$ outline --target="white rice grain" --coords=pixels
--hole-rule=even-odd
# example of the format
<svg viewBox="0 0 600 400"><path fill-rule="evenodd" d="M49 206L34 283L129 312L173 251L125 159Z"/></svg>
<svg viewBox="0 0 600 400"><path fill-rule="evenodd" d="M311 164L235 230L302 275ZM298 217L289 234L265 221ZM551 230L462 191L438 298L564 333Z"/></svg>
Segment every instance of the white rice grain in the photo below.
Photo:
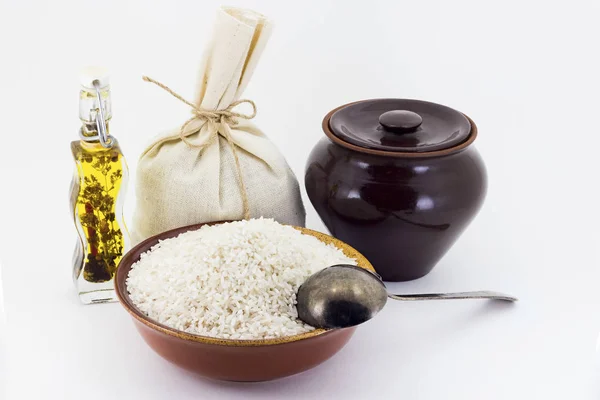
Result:
<svg viewBox="0 0 600 400"><path fill-rule="evenodd" d="M130 297L136 306L150 318L170 327L190 333L220 338L235 339L263 339L294 335L315 329L299 320L296 308L296 293L300 285L312 274L328 266L336 264L356 264L355 260L346 256L335 246L326 244L289 226L282 225L270 219L254 219L211 226L205 226L198 230L184 233L175 238L162 241L147 252L141 255L140 260L133 265L126 282Z"/></svg>

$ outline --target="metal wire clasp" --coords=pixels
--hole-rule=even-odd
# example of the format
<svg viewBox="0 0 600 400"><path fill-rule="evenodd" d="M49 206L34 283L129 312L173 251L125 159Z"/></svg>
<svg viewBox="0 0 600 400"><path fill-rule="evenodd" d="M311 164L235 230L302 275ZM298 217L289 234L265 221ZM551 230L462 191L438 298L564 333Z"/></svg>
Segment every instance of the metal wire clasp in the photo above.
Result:
<svg viewBox="0 0 600 400"><path fill-rule="evenodd" d="M94 141L98 140L104 148L112 148L114 144L114 140L112 136L108 134L105 117L104 109L102 104L101 91L100 85L98 80L94 80L93 83L95 89L98 102L98 107L96 117L96 123L98 135L94 136L85 136L83 133L83 128L80 128L79 134L81 139L88 141Z"/></svg>

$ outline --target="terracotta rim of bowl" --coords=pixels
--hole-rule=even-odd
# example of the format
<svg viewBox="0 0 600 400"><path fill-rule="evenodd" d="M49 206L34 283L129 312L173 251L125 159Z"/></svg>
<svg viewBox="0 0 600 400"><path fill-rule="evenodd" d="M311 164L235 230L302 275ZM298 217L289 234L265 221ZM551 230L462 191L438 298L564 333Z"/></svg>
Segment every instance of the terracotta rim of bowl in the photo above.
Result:
<svg viewBox="0 0 600 400"><path fill-rule="evenodd" d="M127 252L121 261L114 279L115 289L120 302L130 315L143 324L159 332L185 340L216 345L242 347L252 347L284 344L332 333L339 329L326 330L319 329L296 335L270 339L245 340L237 339L225 339L198 335L185 332L164 325L151 319L138 309L130 298L124 281L120 286L120 279L125 278L121 264L126 264L127 274L137 259L130 260L139 249L146 246L151 242L155 242L163 237L175 237L184 232L196 230L205 225L216 225L234 221L219 221L210 223L192 225L167 231L149 238L140 243ZM375 272L374 268L366 258L354 248L336 238L320 232L305 228L293 226L295 228L326 243L333 243L349 257L356 259L359 267ZM168 236L174 232L180 232L172 236Z"/></svg>
<svg viewBox="0 0 600 400"><path fill-rule="evenodd" d="M351 150L374 155L390 157L415 158L422 158L444 156L452 154L463 150L474 142L478 134L478 130L476 125L473 120L463 113L460 113L465 116L471 125L471 131L466 141L463 142L455 146L440 150L420 153L410 152L397 152L371 149L359 146L347 142L334 135L330 128L329 122L332 115L337 111L345 107L374 99L369 99L352 102L342 105L330 111L324 118L322 122L322 128L327 137L335 143Z"/></svg>

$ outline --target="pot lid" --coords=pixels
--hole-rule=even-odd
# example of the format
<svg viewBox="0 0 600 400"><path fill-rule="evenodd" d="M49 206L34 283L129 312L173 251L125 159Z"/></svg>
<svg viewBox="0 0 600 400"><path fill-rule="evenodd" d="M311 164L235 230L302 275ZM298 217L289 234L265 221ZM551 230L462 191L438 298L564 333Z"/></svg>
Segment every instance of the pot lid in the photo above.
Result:
<svg viewBox="0 0 600 400"><path fill-rule="evenodd" d="M418 153L435 151L451 148L467 140L471 131L471 125L468 119L461 113L448 107L434 103L416 100L402 99L373 99L354 103L344 106L333 113L329 121L329 127L334 136L345 142L368 149L391 152L414 152Z"/></svg>

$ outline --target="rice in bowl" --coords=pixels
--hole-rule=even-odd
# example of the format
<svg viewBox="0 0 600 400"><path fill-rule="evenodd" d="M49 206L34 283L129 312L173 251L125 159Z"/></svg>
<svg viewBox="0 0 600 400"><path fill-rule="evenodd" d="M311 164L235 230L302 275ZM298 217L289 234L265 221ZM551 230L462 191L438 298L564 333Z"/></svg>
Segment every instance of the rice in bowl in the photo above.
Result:
<svg viewBox="0 0 600 400"><path fill-rule="evenodd" d="M126 280L126 284L131 299L138 309L155 321L175 329L194 334L219 338L248 340L275 338L301 334L315 329L299 320L296 308L296 294L299 287L310 275L326 267L336 264L356 264L356 260L348 257L339 249L332 244L328 245L289 226L282 225L270 219L253 219L202 227L162 241L140 256L140 260L133 265Z"/></svg>

